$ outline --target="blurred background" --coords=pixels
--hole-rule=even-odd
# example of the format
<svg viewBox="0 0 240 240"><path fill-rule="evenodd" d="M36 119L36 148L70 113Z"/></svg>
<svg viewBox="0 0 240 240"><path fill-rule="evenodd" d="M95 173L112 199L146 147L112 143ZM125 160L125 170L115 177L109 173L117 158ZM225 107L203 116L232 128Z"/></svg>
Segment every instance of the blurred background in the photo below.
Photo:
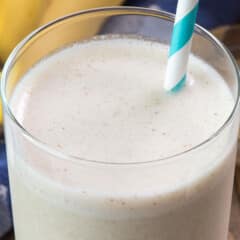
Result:
<svg viewBox="0 0 240 240"><path fill-rule="evenodd" d="M175 13L176 9L177 0L87 0L0 0L0 74L3 66L12 49L28 34L35 29L59 17L82 10L99 7L124 5L131 6L138 6L164 10ZM233 54L240 65L240 4L239 0L230 0L226 1L220 0L200 0L200 6L197 21L197 23L209 30L227 46ZM3 131L2 106L0 101L0 240L7 240L13 239L9 188L5 148ZM240 167L236 166L235 188L233 198L232 214L230 228L229 240L240 240L240 205L238 199L238 191L240 194ZM123 28L128 28L135 24L141 24L140 27L144 28L144 23L138 23L135 21L127 21ZM112 28L119 23L115 22L109 26ZM154 25L152 28L154 32Z"/></svg>

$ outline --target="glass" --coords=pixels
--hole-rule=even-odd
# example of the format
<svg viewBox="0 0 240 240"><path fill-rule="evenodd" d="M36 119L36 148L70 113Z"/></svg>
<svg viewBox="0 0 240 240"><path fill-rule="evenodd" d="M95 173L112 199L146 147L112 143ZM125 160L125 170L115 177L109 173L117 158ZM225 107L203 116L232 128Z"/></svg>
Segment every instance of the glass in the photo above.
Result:
<svg viewBox="0 0 240 240"><path fill-rule="evenodd" d="M138 163L107 163L101 162L97 159L89 160L66 155L48 146L26 131L16 119L9 105L12 92L23 75L35 64L44 57L61 48L75 42L86 40L99 35L116 34L142 37L168 44L170 40L173 23L173 15L161 11L139 8L122 7L97 9L77 13L57 20L35 31L22 41L12 53L5 65L2 76L1 89L4 108L5 135L6 139L14 220L15 234L17 240L64 240L68 239L101 240L174 240L226 240L227 236L231 201L236 150L236 145L239 121L239 77L236 65L232 57L222 44L203 28L196 25L193 40L193 53L211 65L225 80L231 91L235 101L234 109L224 125L205 141L189 150L166 158ZM151 196L141 196L141 188L137 191L132 189L134 197L130 199L114 197L109 199L107 190L109 186L118 189L114 184L121 179L121 186L131 186L138 179L147 179L144 186L149 189L156 184L159 176L176 171L181 172L181 188L174 191L174 186L179 179L175 179L173 173L166 176L166 183L171 180L173 189L169 189L165 194L158 196L157 202L152 202ZM202 160L207 156L212 164L206 165ZM38 157L37 164L29 158L33 155ZM101 187L101 191L96 194L95 184ZM138 24L123 28L131 22ZM114 28L110 27L113 22L118 22Z"/></svg>

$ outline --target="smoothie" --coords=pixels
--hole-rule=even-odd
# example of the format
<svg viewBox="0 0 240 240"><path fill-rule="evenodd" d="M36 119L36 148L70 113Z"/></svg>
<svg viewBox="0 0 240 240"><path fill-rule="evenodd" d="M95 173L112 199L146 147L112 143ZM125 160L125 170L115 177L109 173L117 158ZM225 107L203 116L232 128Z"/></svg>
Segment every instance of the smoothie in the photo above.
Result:
<svg viewBox="0 0 240 240"><path fill-rule="evenodd" d="M228 127L216 138L192 151L180 154L200 144L211 136L222 126L229 116L234 106L234 99L224 80L215 70L197 57L191 56L187 83L183 90L175 95L164 92L163 87L167 57L168 47L160 43L139 39L119 37L106 38L102 37L70 46L51 55L33 67L20 81L11 98L11 108L17 119L28 132L37 139L30 141L28 136L20 134L21 130L6 125L6 135L14 147L14 152L9 143L8 154L16 240L175 240L226 240L227 236L235 157L235 142L236 138Z"/></svg>

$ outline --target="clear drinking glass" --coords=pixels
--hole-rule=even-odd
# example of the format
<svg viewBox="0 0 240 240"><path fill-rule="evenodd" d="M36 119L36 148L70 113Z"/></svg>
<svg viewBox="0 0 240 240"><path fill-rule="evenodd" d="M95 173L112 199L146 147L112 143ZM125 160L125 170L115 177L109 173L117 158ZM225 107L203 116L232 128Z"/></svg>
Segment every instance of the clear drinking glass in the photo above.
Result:
<svg viewBox="0 0 240 240"><path fill-rule="evenodd" d="M2 76L1 91L4 108L4 121L14 221L15 235L17 240L69 240L73 239L92 240L226 240L228 229L236 150L236 145L239 121L239 77L234 60L222 44L203 28L196 25L194 35L192 52L213 67L225 80L231 91L235 101L235 105L231 114L222 127L202 143L189 150L167 158L138 163L109 163L101 162L96 159L91 161L78 157L68 156L40 141L37 136L32 136L16 119L9 104L12 93L21 77L37 62L51 53L72 43L90 39L95 36L113 34L136 36L169 44L173 23L173 15L151 9L119 7L113 8L96 9L77 13L57 20L33 32L15 48L5 65ZM137 191L133 186L132 198L120 198L116 196L108 199L109 188L119 188L113 184L121 179L121 186L132 186L137 179L143 179L145 188L150 188L158 183L156 176L176 171L181 172L181 188L175 191L174 186L177 180L172 173L167 175L166 181L168 187L172 185L173 189L167 189L166 193L159 195L156 202L152 202L151 196L141 196L141 186ZM202 159L207 156L211 160L211 164L206 165ZM100 189L96 195L95 184L100 185ZM113 22L118 22L114 28L110 27ZM127 25L133 21L137 24ZM194 160L194 165L188 164ZM33 155L38 159L31 159ZM183 162L186 167L182 168Z"/></svg>

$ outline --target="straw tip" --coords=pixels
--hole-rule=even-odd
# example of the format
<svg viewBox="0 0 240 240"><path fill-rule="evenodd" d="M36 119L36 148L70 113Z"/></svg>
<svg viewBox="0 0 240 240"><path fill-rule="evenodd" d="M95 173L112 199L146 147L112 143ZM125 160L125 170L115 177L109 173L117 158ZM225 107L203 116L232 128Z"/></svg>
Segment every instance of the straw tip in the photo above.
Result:
<svg viewBox="0 0 240 240"><path fill-rule="evenodd" d="M164 89L168 92L175 93L179 92L185 85L186 81L186 75L184 75L180 81L176 84L175 85L171 84L170 85L170 81L166 81L164 85Z"/></svg>

